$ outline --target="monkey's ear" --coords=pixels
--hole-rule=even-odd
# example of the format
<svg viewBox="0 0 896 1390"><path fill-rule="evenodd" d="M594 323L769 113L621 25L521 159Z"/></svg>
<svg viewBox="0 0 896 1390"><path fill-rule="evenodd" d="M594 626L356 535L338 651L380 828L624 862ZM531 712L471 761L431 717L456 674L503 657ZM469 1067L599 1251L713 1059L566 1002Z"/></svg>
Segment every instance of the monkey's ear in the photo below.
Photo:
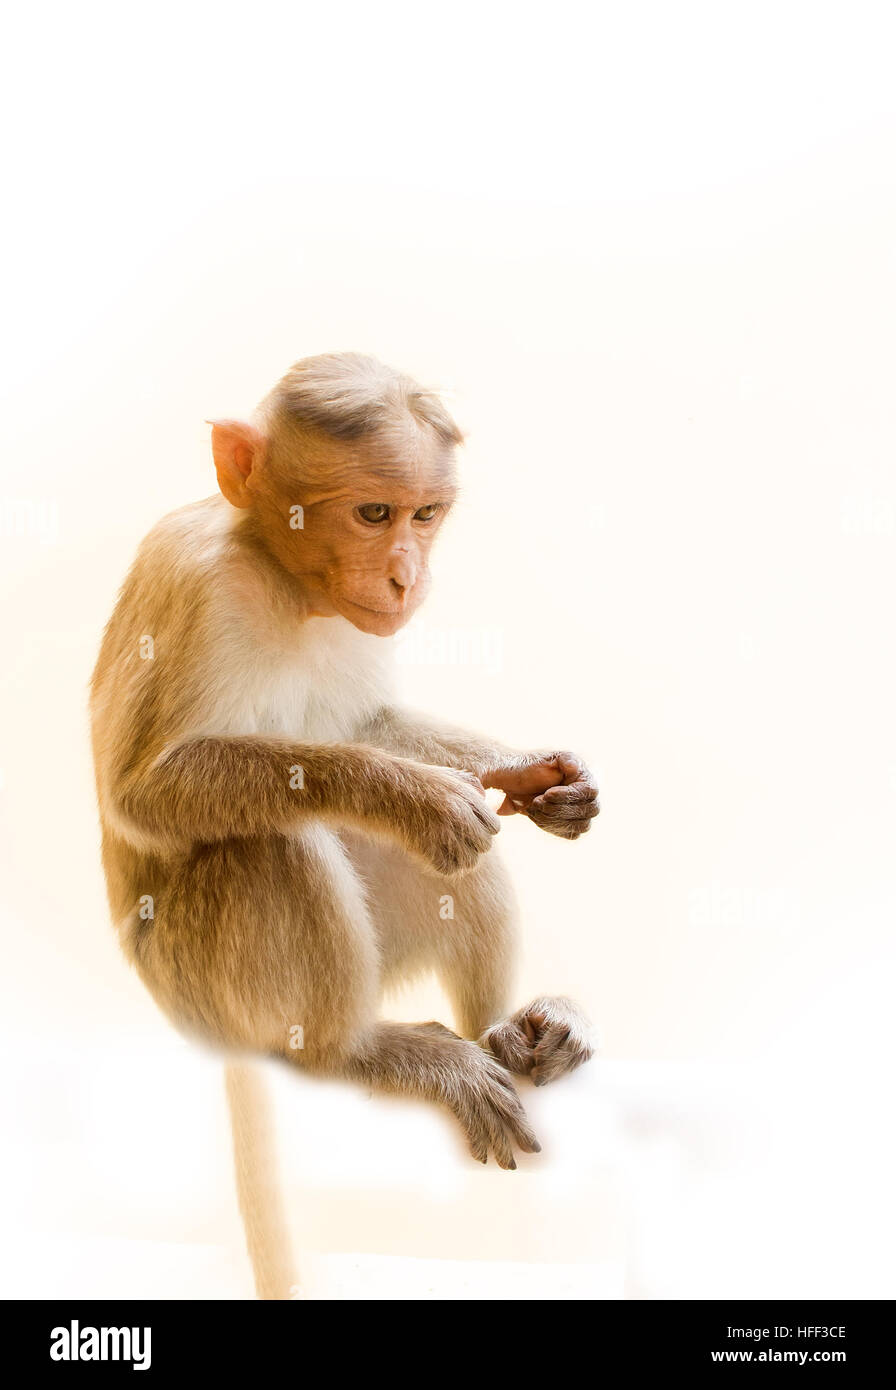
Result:
<svg viewBox="0 0 896 1390"><path fill-rule="evenodd" d="M261 432L250 424L236 420L218 420L206 422L212 425L212 448L218 483L223 496L236 507L247 508L252 505L252 497L247 483L253 468L263 456L265 440Z"/></svg>

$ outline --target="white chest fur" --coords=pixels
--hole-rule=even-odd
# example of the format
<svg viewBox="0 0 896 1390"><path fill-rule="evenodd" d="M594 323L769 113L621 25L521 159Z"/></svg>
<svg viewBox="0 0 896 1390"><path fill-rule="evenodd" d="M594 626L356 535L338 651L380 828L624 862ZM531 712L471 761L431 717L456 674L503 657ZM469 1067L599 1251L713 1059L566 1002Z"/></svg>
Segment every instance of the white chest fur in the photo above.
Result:
<svg viewBox="0 0 896 1390"><path fill-rule="evenodd" d="M287 641L229 643L217 655L224 668L217 672L215 707L204 721L204 732L222 735L254 734L293 738L311 742L351 741L367 716L391 698L392 641L360 633L342 618L311 618L300 624Z"/></svg>

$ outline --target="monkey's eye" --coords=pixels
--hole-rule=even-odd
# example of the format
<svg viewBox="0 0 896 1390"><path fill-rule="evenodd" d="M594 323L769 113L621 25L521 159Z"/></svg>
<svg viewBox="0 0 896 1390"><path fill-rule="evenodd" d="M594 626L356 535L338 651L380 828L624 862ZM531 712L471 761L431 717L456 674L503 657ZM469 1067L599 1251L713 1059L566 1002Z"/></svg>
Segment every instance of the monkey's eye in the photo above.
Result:
<svg viewBox="0 0 896 1390"><path fill-rule="evenodd" d="M390 510L388 505L380 503L372 503L359 506L356 510L358 516L364 521L370 524L380 524L388 519L390 514Z"/></svg>
<svg viewBox="0 0 896 1390"><path fill-rule="evenodd" d="M422 522L430 522L439 514L440 508L438 504L429 504L420 508L414 515L414 520Z"/></svg>

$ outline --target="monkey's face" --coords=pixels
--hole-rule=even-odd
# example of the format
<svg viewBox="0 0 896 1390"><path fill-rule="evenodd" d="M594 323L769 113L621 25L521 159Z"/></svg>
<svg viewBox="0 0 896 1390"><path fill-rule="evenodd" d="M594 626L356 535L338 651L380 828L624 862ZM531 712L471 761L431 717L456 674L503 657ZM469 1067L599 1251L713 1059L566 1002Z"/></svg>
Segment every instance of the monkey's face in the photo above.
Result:
<svg viewBox="0 0 896 1390"><path fill-rule="evenodd" d="M362 631L384 637L397 633L419 607L429 588L428 554L452 499L423 484L409 484L371 473L358 475L348 486L325 494L312 494L304 508L304 526L297 539L291 569L301 580L317 614L340 614Z"/></svg>
<svg viewBox="0 0 896 1390"><path fill-rule="evenodd" d="M314 613L321 616L341 615L363 632L390 637L409 621L426 596L430 581L428 563L430 549L456 494L452 456L444 451L418 449L413 463L358 451L356 446L351 459L333 457L325 480L301 490L302 528L289 532L288 545L279 551L281 560L300 583Z"/></svg>
<svg viewBox="0 0 896 1390"><path fill-rule="evenodd" d="M429 589L428 553L456 495L453 449L412 423L383 439L364 442L306 439L300 458L281 458L255 427L234 421L218 421L213 428L212 440L220 488L231 505L251 511L254 529L287 572L299 582L299 598L306 615L342 616L363 632L389 637L406 624L419 607Z"/></svg>

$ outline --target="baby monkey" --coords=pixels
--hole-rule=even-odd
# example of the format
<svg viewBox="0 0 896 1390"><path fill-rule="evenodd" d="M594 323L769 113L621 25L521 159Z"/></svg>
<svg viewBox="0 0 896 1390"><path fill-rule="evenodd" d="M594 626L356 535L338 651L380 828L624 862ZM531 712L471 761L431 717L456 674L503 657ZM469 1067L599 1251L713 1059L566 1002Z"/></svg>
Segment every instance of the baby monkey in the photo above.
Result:
<svg viewBox="0 0 896 1390"><path fill-rule="evenodd" d="M546 1083L591 1056L586 1019L567 998L540 998L508 1017L506 995L514 947L514 895L493 843L502 817L520 813L540 829L574 841L599 811L596 784L581 759L567 751L518 752L400 708L393 697L389 639L413 616L428 591L428 553L456 496L455 451L463 435L437 396L366 355L332 354L298 361L263 401L252 422L214 421L212 447L220 494L166 516L144 540L107 627L92 683L92 728L108 895L125 950L158 1003L179 1027L229 1048L275 1054L311 1071L440 1102L458 1117L475 1158L515 1168L514 1151L539 1149L511 1080L511 1072ZM377 1010L385 986L434 969L452 1004L457 1033L437 1023L383 1022ZM496 815L484 797L486 787L505 793Z"/></svg>

